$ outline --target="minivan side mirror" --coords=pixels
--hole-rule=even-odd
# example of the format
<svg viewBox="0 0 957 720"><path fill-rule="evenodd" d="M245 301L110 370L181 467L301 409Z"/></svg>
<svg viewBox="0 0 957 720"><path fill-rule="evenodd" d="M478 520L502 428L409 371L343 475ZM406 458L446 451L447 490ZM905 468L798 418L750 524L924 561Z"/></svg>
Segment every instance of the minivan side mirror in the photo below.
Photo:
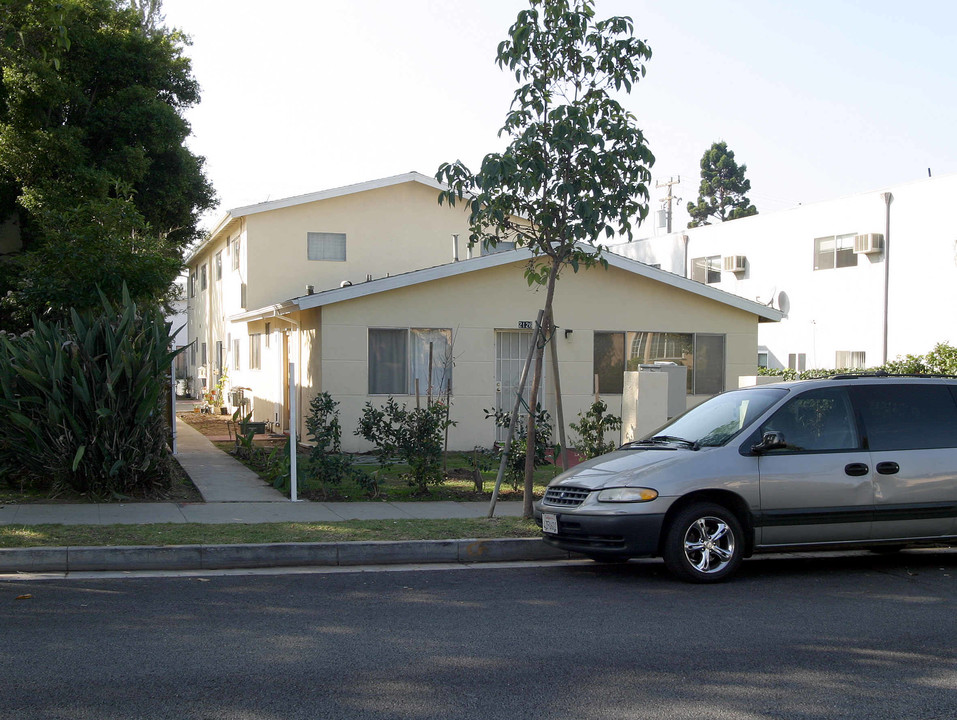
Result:
<svg viewBox="0 0 957 720"><path fill-rule="evenodd" d="M787 446L783 434L776 431L769 431L764 434L760 443L752 445L751 452L758 454L771 450L783 448Z"/></svg>

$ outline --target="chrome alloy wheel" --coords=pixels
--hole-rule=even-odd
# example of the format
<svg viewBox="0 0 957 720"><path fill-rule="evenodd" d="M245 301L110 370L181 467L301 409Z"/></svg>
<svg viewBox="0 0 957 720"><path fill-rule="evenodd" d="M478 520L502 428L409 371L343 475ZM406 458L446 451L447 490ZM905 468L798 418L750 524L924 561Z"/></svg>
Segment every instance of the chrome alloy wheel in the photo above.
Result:
<svg viewBox="0 0 957 720"><path fill-rule="evenodd" d="M728 524L718 517L706 516L699 518L687 528L683 540L684 553L688 563L697 571L706 574L719 573L725 569L735 556L735 537Z"/></svg>

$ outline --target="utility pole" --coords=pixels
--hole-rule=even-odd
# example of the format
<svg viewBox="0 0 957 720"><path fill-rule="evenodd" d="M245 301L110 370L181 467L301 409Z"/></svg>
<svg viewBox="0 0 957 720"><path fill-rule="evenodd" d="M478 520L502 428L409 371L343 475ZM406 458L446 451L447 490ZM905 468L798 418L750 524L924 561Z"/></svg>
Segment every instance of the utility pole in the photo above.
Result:
<svg viewBox="0 0 957 720"><path fill-rule="evenodd" d="M663 201L666 207L665 210L666 228L669 235L672 231L672 204L674 199L672 192L672 186L680 183L680 175L675 178L669 177L669 180L664 182L660 181L656 182L656 188L667 187L667 195Z"/></svg>

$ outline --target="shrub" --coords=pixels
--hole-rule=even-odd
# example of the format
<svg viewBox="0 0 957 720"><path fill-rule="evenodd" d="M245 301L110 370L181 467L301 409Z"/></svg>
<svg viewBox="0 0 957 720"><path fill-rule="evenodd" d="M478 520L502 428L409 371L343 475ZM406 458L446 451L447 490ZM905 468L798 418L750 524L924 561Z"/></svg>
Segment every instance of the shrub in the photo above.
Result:
<svg viewBox="0 0 957 720"><path fill-rule="evenodd" d="M620 431L622 424L621 418L614 415L606 415L607 406L602 400L596 400L587 411L578 413L579 422L570 424L571 428L579 435L575 446L579 455L586 459L592 458L614 450L618 446L615 441L605 441L605 434L609 432Z"/></svg>
<svg viewBox="0 0 957 720"><path fill-rule="evenodd" d="M341 428L338 418L338 405L327 392L322 392L311 401L308 415L305 420L308 436L315 444L311 449L308 464L309 477L319 483L322 495L329 496L332 486L339 486L344 478L352 478L368 493L373 494L377 486L374 479L354 466L352 456L341 453Z"/></svg>
<svg viewBox="0 0 957 720"><path fill-rule="evenodd" d="M71 323L47 323L34 319L34 329L19 337L0 335L0 414L6 421L0 424L0 474L10 482L14 477L36 487L56 490L66 487L101 498L169 488L172 481L167 422L163 408L172 360L178 352L169 351L170 329L158 307L137 308L124 287L122 306L115 308L101 293L102 313L71 311Z"/></svg>
<svg viewBox="0 0 957 720"><path fill-rule="evenodd" d="M516 491L524 480L525 474L525 459L527 448L527 423L524 415L520 414L506 462L505 476ZM535 416L536 439L535 441L534 466L537 467L548 464L547 455L549 449L554 449L551 443L552 433L552 427L549 413L537 402ZM495 425L506 429L510 426L511 413L506 411L485 409L486 418L494 418ZM501 458L504 447L499 450L498 457Z"/></svg>
<svg viewBox="0 0 957 720"><path fill-rule="evenodd" d="M429 484L440 484L444 478L442 469L443 447L443 433L446 428L455 425L454 421L449 421L446 406L437 402L425 408L406 409L405 403L400 407L391 396L379 410L367 401L355 433L375 445L375 451L381 465L388 470L398 459L410 466L409 484L419 493L427 493Z"/></svg>
<svg viewBox="0 0 957 720"><path fill-rule="evenodd" d="M925 356L909 354L889 361L884 365L870 368L865 371L858 369L811 369L799 372L792 369L770 368L759 368L757 374L767 376L779 376L788 381L828 377L835 374L869 372L886 372L890 374L932 374L957 375L957 348L946 343L939 343Z"/></svg>

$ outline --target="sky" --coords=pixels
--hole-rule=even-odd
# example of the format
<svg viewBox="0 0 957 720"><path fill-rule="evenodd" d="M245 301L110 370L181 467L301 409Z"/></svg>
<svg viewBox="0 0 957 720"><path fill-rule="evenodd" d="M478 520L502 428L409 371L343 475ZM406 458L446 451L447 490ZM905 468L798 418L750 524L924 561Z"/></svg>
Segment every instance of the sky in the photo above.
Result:
<svg viewBox="0 0 957 720"><path fill-rule="evenodd" d="M701 157L714 141L725 141L752 182L751 200L762 213L873 190L957 170L957 2L925 0L907 4L882 0L723 0L595 0L597 16L628 15L635 21L635 35L651 46L646 76L622 102L634 113L653 154L650 215L638 235L656 234L654 216L666 191L655 184L679 177L673 227L687 225L686 203L697 198ZM163 0L167 25L181 30L193 39L186 51L202 91L202 102L185 113L194 131L188 146L202 157L221 204L203 219L208 229L229 209L413 171L433 176L441 163L459 159L475 171L485 154L505 147L497 135L511 102L515 78L494 64L496 47L528 0L270 0Z"/></svg>

